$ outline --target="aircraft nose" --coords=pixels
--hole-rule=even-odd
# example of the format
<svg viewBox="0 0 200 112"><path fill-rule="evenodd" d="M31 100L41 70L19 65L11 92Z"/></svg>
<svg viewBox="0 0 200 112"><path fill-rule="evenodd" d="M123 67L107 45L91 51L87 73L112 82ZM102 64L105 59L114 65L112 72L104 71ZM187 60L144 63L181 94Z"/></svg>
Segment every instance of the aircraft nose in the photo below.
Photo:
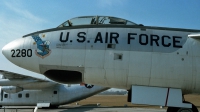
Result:
<svg viewBox="0 0 200 112"><path fill-rule="evenodd" d="M2 49L2 54L7 58L8 53L10 48L8 47L10 47L7 43Z"/></svg>
<svg viewBox="0 0 200 112"><path fill-rule="evenodd" d="M2 53L9 61L18 66L22 68L30 70L36 72L40 73L40 70L38 66L39 66L38 57L34 55L33 54L32 56L33 52L31 48L33 47L33 48L37 46L33 43L32 37L27 37L25 38L20 38L9 43L2 48Z"/></svg>
<svg viewBox="0 0 200 112"><path fill-rule="evenodd" d="M15 64L16 64L15 61L16 60L15 57L17 57L17 50L21 49L21 46L23 46L23 39L18 39L16 40L15 40L5 45L2 49L2 54L10 61Z"/></svg>
<svg viewBox="0 0 200 112"><path fill-rule="evenodd" d="M2 53L5 57L5 51L6 47L5 45L2 49Z"/></svg>

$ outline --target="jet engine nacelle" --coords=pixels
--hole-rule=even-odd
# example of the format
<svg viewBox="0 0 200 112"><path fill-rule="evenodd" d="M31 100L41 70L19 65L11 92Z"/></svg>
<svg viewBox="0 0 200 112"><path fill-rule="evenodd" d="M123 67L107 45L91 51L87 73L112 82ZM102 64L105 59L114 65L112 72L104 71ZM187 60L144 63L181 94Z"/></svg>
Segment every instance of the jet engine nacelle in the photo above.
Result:
<svg viewBox="0 0 200 112"><path fill-rule="evenodd" d="M74 71L60 70L49 70L45 72L44 75L50 79L60 83L71 84L75 84L83 82L82 79L82 73L78 71Z"/></svg>
<svg viewBox="0 0 200 112"><path fill-rule="evenodd" d="M1 90L8 93L16 93L24 90L23 89L23 88L18 87L14 86L3 86L2 85Z"/></svg>

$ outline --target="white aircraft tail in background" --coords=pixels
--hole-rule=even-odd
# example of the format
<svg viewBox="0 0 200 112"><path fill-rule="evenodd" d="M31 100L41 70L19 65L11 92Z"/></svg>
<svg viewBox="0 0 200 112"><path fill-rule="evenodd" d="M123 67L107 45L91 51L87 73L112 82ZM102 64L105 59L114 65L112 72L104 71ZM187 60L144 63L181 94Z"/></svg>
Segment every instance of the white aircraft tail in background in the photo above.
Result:
<svg viewBox="0 0 200 112"><path fill-rule="evenodd" d="M106 90L110 88L108 88L99 86L92 86L94 85L88 86L86 83L85 86L75 85L71 85L70 87L66 85L57 83L47 80L45 80L24 75L5 71L0 70L0 75L4 76L0 79L0 105L3 106L34 106L55 108L59 106L60 105L62 105L70 103L84 99Z"/></svg>

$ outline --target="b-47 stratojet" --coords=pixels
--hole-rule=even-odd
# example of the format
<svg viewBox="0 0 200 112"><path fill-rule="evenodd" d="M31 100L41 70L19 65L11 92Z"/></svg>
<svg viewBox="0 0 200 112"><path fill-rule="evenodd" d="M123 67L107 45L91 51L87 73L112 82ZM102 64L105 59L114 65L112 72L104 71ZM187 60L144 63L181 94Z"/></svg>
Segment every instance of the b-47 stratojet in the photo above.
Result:
<svg viewBox="0 0 200 112"><path fill-rule="evenodd" d="M7 59L18 66L34 72L42 74L51 79L57 82L69 84L78 83L86 83L108 87L114 87L128 90L128 101L129 101L135 104L141 104L167 106L168 108L167 112L176 112L185 111L198 112L197 108L191 103L184 101L184 94L200 93L200 30L162 27L146 26L141 24L137 24L128 20L109 16L84 16L70 19L66 21L57 27L28 34L20 38L9 43L3 47L2 52Z"/></svg>

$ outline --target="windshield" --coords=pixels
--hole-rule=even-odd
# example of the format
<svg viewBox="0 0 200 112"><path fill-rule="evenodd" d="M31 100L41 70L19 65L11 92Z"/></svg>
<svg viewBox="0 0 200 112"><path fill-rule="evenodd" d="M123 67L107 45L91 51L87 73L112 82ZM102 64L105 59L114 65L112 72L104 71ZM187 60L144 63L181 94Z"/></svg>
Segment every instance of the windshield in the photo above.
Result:
<svg viewBox="0 0 200 112"><path fill-rule="evenodd" d="M82 17L73 18L69 20L68 20L62 24L57 27L61 27L71 26L84 25L106 25L110 24L115 25L138 25L130 21L123 19L114 17L104 16L84 16Z"/></svg>
<svg viewBox="0 0 200 112"><path fill-rule="evenodd" d="M72 26L81 25L85 25L96 24L96 17L80 17L72 19L71 18L70 22Z"/></svg>

